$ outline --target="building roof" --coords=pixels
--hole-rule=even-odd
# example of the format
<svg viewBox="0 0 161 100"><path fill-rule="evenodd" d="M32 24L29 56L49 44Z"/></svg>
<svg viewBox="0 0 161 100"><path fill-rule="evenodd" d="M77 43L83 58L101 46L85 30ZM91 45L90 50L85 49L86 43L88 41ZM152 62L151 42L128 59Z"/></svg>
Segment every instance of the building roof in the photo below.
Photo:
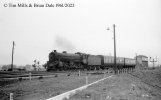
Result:
<svg viewBox="0 0 161 100"><path fill-rule="evenodd" d="M136 57L142 57L149 58L147 56L143 55L139 55Z"/></svg>

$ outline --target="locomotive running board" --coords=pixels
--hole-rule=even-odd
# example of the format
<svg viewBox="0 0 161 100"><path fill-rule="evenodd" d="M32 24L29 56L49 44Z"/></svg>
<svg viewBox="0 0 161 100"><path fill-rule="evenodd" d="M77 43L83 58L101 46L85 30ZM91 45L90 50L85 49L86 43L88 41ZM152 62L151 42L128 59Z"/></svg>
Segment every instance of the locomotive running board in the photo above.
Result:
<svg viewBox="0 0 161 100"><path fill-rule="evenodd" d="M109 78L113 77L113 75L106 77L94 82L83 86L69 91L56 96L45 100L62 100L66 98L66 99L70 99L68 98L73 95L78 91L82 91L82 90L87 88L87 87L99 82Z"/></svg>

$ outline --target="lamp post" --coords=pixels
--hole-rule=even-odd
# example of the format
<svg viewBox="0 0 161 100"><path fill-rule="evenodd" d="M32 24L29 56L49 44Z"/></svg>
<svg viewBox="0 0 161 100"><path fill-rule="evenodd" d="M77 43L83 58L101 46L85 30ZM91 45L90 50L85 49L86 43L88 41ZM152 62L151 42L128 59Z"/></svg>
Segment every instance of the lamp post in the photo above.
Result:
<svg viewBox="0 0 161 100"><path fill-rule="evenodd" d="M114 68L115 74L117 74L116 67L117 69L116 62L116 41L115 28L116 27L114 23L113 25L113 29L114 41ZM106 29L109 30L109 29L110 28Z"/></svg>

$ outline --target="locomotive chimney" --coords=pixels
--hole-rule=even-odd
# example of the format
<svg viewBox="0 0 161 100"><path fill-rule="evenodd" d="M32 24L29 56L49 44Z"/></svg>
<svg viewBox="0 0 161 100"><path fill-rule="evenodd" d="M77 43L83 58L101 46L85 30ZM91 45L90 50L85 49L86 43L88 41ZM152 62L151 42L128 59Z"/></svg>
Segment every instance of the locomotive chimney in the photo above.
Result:
<svg viewBox="0 0 161 100"><path fill-rule="evenodd" d="M54 52L57 52L55 49Z"/></svg>

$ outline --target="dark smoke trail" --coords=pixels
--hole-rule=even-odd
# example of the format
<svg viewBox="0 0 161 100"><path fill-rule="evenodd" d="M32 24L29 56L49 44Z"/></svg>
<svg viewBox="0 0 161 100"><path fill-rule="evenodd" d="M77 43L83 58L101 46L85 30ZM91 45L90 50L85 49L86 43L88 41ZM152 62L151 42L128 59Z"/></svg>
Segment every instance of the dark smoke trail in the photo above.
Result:
<svg viewBox="0 0 161 100"><path fill-rule="evenodd" d="M74 52L76 50L75 46L68 40L67 39L63 37L58 37L58 35L55 39L55 44L57 48L63 50L61 51Z"/></svg>

